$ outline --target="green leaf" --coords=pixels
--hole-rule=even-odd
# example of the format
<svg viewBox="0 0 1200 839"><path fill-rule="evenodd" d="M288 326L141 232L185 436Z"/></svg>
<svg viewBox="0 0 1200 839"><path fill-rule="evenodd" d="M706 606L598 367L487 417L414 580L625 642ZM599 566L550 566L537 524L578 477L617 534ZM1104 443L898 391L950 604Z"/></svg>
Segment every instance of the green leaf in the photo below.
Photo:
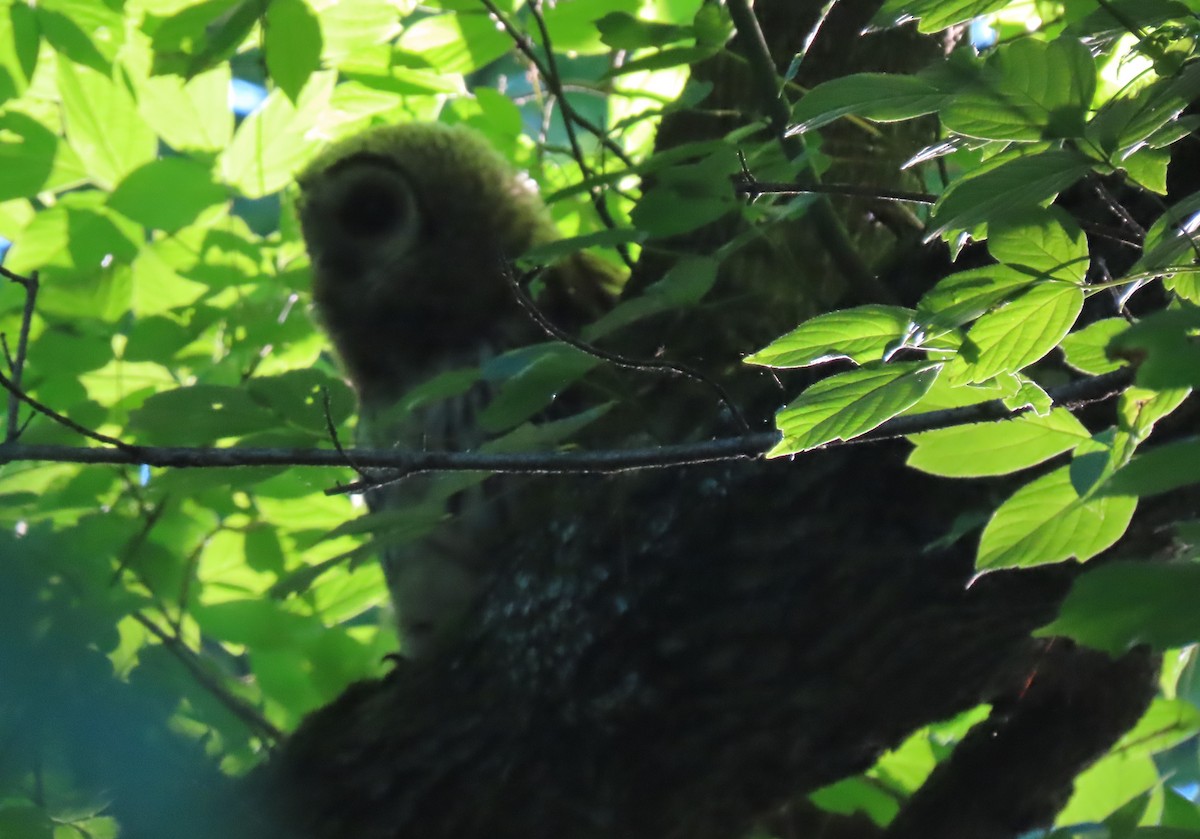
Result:
<svg viewBox="0 0 1200 839"><path fill-rule="evenodd" d="M254 401L244 389L214 385L195 385L154 394L130 415L129 429L138 433L141 441L156 444L183 445L204 445L222 439L278 428L278 417L270 410Z"/></svg>
<svg viewBox="0 0 1200 839"><path fill-rule="evenodd" d="M1036 277L1006 265L997 265L961 271L944 278L920 299L917 308L918 321L932 328L942 330L954 329L976 319L1002 302L1016 295L1034 282Z"/></svg>
<svg viewBox="0 0 1200 839"><path fill-rule="evenodd" d="M639 230L651 236L665 237L691 231L711 222L738 208L739 204L728 185L729 177L736 172L736 158L717 152L707 156L697 163L680 165L663 171L655 181L654 186L647 190L631 213L631 220Z"/></svg>
<svg viewBox="0 0 1200 839"><path fill-rule="evenodd" d="M1033 286L996 310L980 318L970 329L959 356L947 371L970 382L983 382L1001 373L1016 372L1040 359L1056 346L1070 330L1083 306L1084 294L1082 289L1072 284L1052 282Z"/></svg>
<svg viewBox="0 0 1200 839"><path fill-rule="evenodd" d="M62 277L78 278L92 284L98 283L104 270L116 265L130 262L138 252L138 240L142 234L137 226L103 207L95 206L102 192L74 193L64 197L57 206L40 212L25 229L7 256L6 267L23 274L40 269ZM47 282L38 303L49 305L53 299L68 290ZM74 310L83 315L87 310Z"/></svg>
<svg viewBox="0 0 1200 839"><path fill-rule="evenodd" d="M483 372L486 380L504 380L500 391L479 415L480 426L491 433L506 430L528 419L549 405L561 391L598 364L598 359L568 345L557 343L551 343L521 349L506 353L485 365Z"/></svg>
<svg viewBox="0 0 1200 839"><path fill-rule="evenodd" d="M719 46L697 46L695 47L676 47L665 49L633 59L614 67L605 73L604 78L614 78L632 73L661 70L686 65L694 65L709 58L719 52Z"/></svg>
<svg viewBox="0 0 1200 839"><path fill-rule="evenodd" d="M229 65L222 65L185 81L177 76L155 76L141 81L136 90L139 113L165 143L178 151L215 152L225 149L233 137L234 116L228 104L231 77Z"/></svg>
<svg viewBox="0 0 1200 839"><path fill-rule="evenodd" d="M56 824L41 806L20 804L15 801L11 801L0 807L0 835L17 839L52 839L56 834Z"/></svg>
<svg viewBox="0 0 1200 839"><path fill-rule="evenodd" d="M200 49L189 55L182 73L189 78L214 67L232 57L247 38L264 13L268 0L244 0L233 7L232 13L219 17L214 24L206 27L204 38L199 41Z"/></svg>
<svg viewBox="0 0 1200 839"><path fill-rule="evenodd" d="M387 0L341 0L336 3L323 5L317 13L323 42L323 53L326 61L338 67L348 60L352 61L391 41L399 34L401 27L397 18L395 5ZM385 55L384 67L391 63L391 50L386 48L380 51Z"/></svg>
<svg viewBox="0 0 1200 839"><path fill-rule="evenodd" d="M58 140L54 132L38 121L15 110L8 110L0 115L0 200L23 198L40 192L47 183L53 168L58 147Z"/></svg>
<svg viewBox="0 0 1200 839"><path fill-rule="evenodd" d="M1035 205L1017 209L989 225L988 250L997 261L1016 269L1030 271L1037 275L1078 283L1083 283L1089 263L1087 240L1079 226L1065 211L1057 207L1042 208Z"/></svg>
<svg viewBox="0 0 1200 839"><path fill-rule="evenodd" d="M810 387L794 401L777 413L776 422L784 437L767 455L773 457L805 451L836 440L848 440L867 432L902 412L919 400L934 382L942 365L922 362L907 362L890 364L875 364L826 378Z"/></svg>
<svg viewBox="0 0 1200 839"><path fill-rule="evenodd" d="M1144 496L1158 494L1200 482L1200 440L1187 440L1163 444L1141 454L1117 471L1097 490L1096 495L1111 496L1117 495Z"/></svg>
<svg viewBox="0 0 1200 839"><path fill-rule="evenodd" d="M926 34L938 32L951 26L985 16L1008 5L1007 0L888 0L872 17L871 26L881 28L897 27L915 19L919 21L917 30Z"/></svg>
<svg viewBox="0 0 1200 839"><path fill-rule="evenodd" d="M281 90L272 91L262 106L243 121L237 130L231 143L219 158L219 170L225 182L236 188L247 198L258 198L280 190L292 181L293 175L312 154L321 141L308 135L327 105L335 82L333 73L323 72L312 75L297 103L293 105Z"/></svg>
<svg viewBox="0 0 1200 839"><path fill-rule="evenodd" d="M344 382L312 369L287 370L277 376L258 376L247 382L246 392L258 403L276 412L278 422L297 427L322 438L328 436L328 424L332 423L335 427L348 419L354 411L355 397ZM325 394L329 396L329 409L326 417Z"/></svg>
<svg viewBox="0 0 1200 839"><path fill-rule="evenodd" d="M124 43L125 22L119 8L91 0L48 0L35 4L33 12L42 36L58 54L82 66L89 67L106 76L112 73L112 62Z"/></svg>
<svg viewBox="0 0 1200 839"><path fill-rule="evenodd" d="M1178 388L1192 388L1200 386L1200 347L1194 337L1200 329L1200 308L1189 306L1184 308L1157 312L1147 316L1113 339L1109 345L1109 355L1129 360L1137 364L1136 382L1149 389L1162 390Z"/></svg>
<svg viewBox="0 0 1200 839"><path fill-rule="evenodd" d="M787 134L792 135L814 130L844 116L853 115L881 122L899 121L935 112L946 103L947 96L928 81L916 76L897 75L877 73L862 73L838 78L819 84L805 95L793 110L792 119L795 124L789 128Z"/></svg>
<svg viewBox="0 0 1200 839"><path fill-rule="evenodd" d="M1164 126L1176 119L1185 108L1200 95L1200 63L1192 62L1184 67L1177 75L1159 80L1127 97L1115 99L1104 105L1087 125L1086 136L1116 161Z"/></svg>
<svg viewBox="0 0 1200 839"><path fill-rule="evenodd" d="M60 56L58 62L58 84L62 98L68 141L85 165L92 180L102 187L110 188L139 166L154 159L157 149L157 139L138 113L132 99L126 91L92 69L77 65Z"/></svg>
<svg viewBox="0 0 1200 839"><path fill-rule="evenodd" d="M209 605L199 604L192 606L191 613L206 636L222 641L250 646L256 649L286 649L294 645L299 638L324 631L324 627L314 618L287 612L277 602L267 599L235 600Z"/></svg>
<svg viewBox="0 0 1200 839"><path fill-rule="evenodd" d="M1093 59L1088 49L1075 38L1061 37L1048 42L1024 38L999 48L989 57L985 65L948 102L938 113L946 128L960 134L981 139L1030 141L1079 136L1083 133L1084 119L1095 91L1096 75Z"/></svg>
<svg viewBox="0 0 1200 839"><path fill-rule="evenodd" d="M38 11L23 3L13 3L0 10L0 101L23 95L27 90L36 67L40 43L40 33L36 16Z"/></svg>
<svg viewBox="0 0 1200 839"><path fill-rule="evenodd" d="M556 50L584 55L610 54L611 49L602 39L601 21L620 16L630 19L638 10L637 0L592 0L586 3L558 3L547 7L542 15ZM690 28L646 21L636 20L660 36L659 45L677 41L692 34ZM632 26L623 26L618 22L617 27L622 33L633 37Z"/></svg>
<svg viewBox="0 0 1200 839"><path fill-rule="evenodd" d="M1059 817L1065 825L1108 820L1116 807L1132 801L1162 785L1163 781L1152 757L1154 753L1166 750L1194 735L1197 727L1197 710L1185 701L1156 698L1138 723L1119 740L1110 753L1080 775L1075 782L1075 793ZM1120 834L1116 825L1111 825L1112 835L1135 839L1196 839L1190 833L1163 827L1144 827Z"/></svg>
<svg viewBox="0 0 1200 839"><path fill-rule="evenodd" d="M1110 359L1107 353L1107 348L1114 338L1128 329L1129 323L1125 319L1113 317L1097 321L1082 329L1068 335L1060 344L1068 365L1081 372L1091 375L1098 375L1114 371L1124 366L1122 362Z"/></svg>
<svg viewBox="0 0 1200 839"><path fill-rule="evenodd" d="M1195 213L1200 212L1200 191L1189 195L1172 206L1157 219L1147 232L1143 246L1143 255L1129 270L1130 275L1157 273L1176 267L1192 268L1196 251L1195 232L1196 222Z"/></svg>
<svg viewBox="0 0 1200 839"><path fill-rule="evenodd" d="M593 233L560 239L530 249L517 260L519 266L525 268L536 268L550 265L567 256L593 248L639 243L646 238L646 234L635 228L627 227L601 230Z"/></svg>
<svg viewBox="0 0 1200 839"><path fill-rule="evenodd" d="M514 47L510 37L492 21L490 15L481 10L477 13L442 14L426 17L407 27L400 36L397 44L400 49L420 57L441 75L465 74L480 69L500 57Z"/></svg>
<svg viewBox="0 0 1200 839"><path fill-rule="evenodd" d="M1008 380L1011 390L1002 397L1003 404L1011 410L1030 409L1039 417L1046 417L1053 410L1053 401L1045 389L1029 378L1016 374L1007 374L997 377L997 380Z"/></svg>
<svg viewBox="0 0 1200 839"><path fill-rule="evenodd" d="M610 12L595 20L595 27L599 31L602 42L613 49L630 50L652 47L658 48L670 42L682 40L692 34L691 27L642 20L627 12Z"/></svg>
<svg viewBox="0 0 1200 839"><path fill-rule="evenodd" d="M951 477L966 477L1008 474L1044 461L1091 439L1091 435L1069 411L1059 408L1044 417L1025 415L998 422L972 424L911 435L908 439L916 445L907 462L909 466L933 474Z"/></svg>
<svg viewBox="0 0 1200 839"><path fill-rule="evenodd" d="M1064 466L1022 487L998 508L984 530L977 554L976 567L980 572L1013 567L1027 567L1064 561L1073 557L1085 561L1115 543L1125 531L1136 507L1136 499L1122 497L1081 499L1072 486L1069 467Z"/></svg>
<svg viewBox="0 0 1200 839"><path fill-rule="evenodd" d="M700 301L712 287L718 277L719 261L711 257L701 256L684 256L669 268L663 278L648 286L645 292L622 301L598 320L586 327L583 333L585 340L592 341L628 324L659 312L691 306Z"/></svg>
<svg viewBox="0 0 1200 839"><path fill-rule="evenodd" d="M108 206L148 228L174 232L195 221L203 209L227 200L226 190L214 183L210 169L190 158L172 157L154 161L143 165L123 179L108 199Z"/></svg>
<svg viewBox="0 0 1200 839"><path fill-rule="evenodd" d="M807 321L761 350L743 359L747 363L778 368L802 367L837 359L849 359L858 364L882 360L886 349L905 335L911 325L914 311L896 306L868 305L819 315Z"/></svg>
<svg viewBox="0 0 1200 839"><path fill-rule="evenodd" d="M1158 421L1172 413L1184 402L1191 392L1191 388L1181 388L1156 391L1136 386L1127 387L1121 394L1118 401L1118 416L1120 429L1133 437L1135 441L1141 441L1149 435Z"/></svg>
<svg viewBox="0 0 1200 839"><path fill-rule="evenodd" d="M293 102L297 102L304 85L312 74L319 69L323 44L320 26L312 10L304 0L270 0L264 22L264 49L266 64L270 76Z"/></svg>
<svg viewBox="0 0 1200 839"><path fill-rule="evenodd" d="M1052 198L1091 171L1091 163L1075 151L1050 150L1009 160L996 167L954 182L935 205L930 236L937 236L951 230L966 230L1001 216L1014 207L1039 204Z"/></svg>
<svg viewBox="0 0 1200 839"><path fill-rule="evenodd" d="M1160 652L1200 641L1200 611L1195 607L1200 600L1200 565L1192 563L1122 562L1109 563L1087 571L1076 579L1055 620L1035 633L1040 636L1066 635L1088 646L1118 655L1139 644L1147 644Z"/></svg>

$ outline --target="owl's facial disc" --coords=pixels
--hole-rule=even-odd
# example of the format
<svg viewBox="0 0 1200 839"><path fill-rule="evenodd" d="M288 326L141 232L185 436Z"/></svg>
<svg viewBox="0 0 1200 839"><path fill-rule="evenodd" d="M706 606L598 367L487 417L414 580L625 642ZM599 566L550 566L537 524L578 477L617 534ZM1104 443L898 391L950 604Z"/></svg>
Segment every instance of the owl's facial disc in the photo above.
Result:
<svg viewBox="0 0 1200 839"><path fill-rule="evenodd" d="M407 239L418 225L417 210L411 185L402 172L388 162L371 155L359 155L346 160L329 173L334 180L330 202L331 218L348 238L363 240L376 240L386 236Z"/></svg>

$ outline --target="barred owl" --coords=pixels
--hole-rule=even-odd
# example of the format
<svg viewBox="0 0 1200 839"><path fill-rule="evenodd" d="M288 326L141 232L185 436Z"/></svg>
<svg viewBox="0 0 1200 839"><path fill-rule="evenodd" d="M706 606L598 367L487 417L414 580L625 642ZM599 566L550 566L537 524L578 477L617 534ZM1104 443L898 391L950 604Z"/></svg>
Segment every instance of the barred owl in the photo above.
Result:
<svg viewBox="0 0 1200 839"><path fill-rule="evenodd" d="M559 236L530 180L515 171L478 133L464 127L416 123L375 128L331 146L300 173L298 213L313 267L313 298L319 319L330 336L360 403L358 444L378 448L467 450L485 440L474 419L491 394L489 386L478 381L456 395L412 408L402 400L413 387L447 371L473 367L506 350L545 337L519 306L505 274L515 256ZM453 639L477 596L486 562L480 547L479 532L496 524L496 506L479 485L464 488L462 476L417 476L367 494L371 510L392 510L421 503L447 506L457 517L414 543L382 547L381 558L408 655L418 658L440 651ZM538 303L552 313L576 317L601 310L612 290L613 274L588 257L576 256L550 268Z"/></svg>

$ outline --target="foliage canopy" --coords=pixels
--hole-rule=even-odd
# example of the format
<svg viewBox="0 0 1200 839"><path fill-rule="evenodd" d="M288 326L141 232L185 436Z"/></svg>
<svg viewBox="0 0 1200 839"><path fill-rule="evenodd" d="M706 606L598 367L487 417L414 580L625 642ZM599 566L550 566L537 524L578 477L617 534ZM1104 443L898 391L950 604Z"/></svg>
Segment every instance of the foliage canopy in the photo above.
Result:
<svg viewBox="0 0 1200 839"><path fill-rule="evenodd" d="M0 2L0 233L13 243L4 268L40 280L31 318L21 282L0 284L0 324L28 395L81 426L133 446L225 446L309 449L352 438L354 400L308 311L309 267L292 205L292 176L323 145L375 123L431 119L471 126L537 182L565 239L528 257L534 263L585 248L618 265L735 215L742 233L706 253L667 250L672 267L584 332L593 342L656 317L711 306L711 289L746 249L818 211L821 176L846 171L824 128L885 139L888 124L938 125L909 156L905 178L925 189L908 214L927 244L969 254L912 298L864 299L844 277L808 278L785 335L732 349L762 368L817 371L787 396L770 456L797 456L915 418L998 401L1018 419L935 423L911 434L910 467L957 480L1031 472L974 520L944 521L948 539L975 538L979 573L1095 558L1121 540L1142 498L1173 498L1200 482L1200 448L1186 433L1190 391L1200 384L1200 290L1195 233L1200 184L1179 174L1200 122L1199 6L1191 0L1034 3L887 0L873 22L934 33L975 21L990 24L998 42L979 51L966 42L915 74L849 73L803 90L792 69L771 80L787 113L748 114L725 136L658 148L659 121L705 103L713 85L690 76L692 66L727 53L735 25L729 7L699 0L562 0L534 17L525 3L387 0L56 0L36 3ZM382 674L397 643L364 525L345 494L325 495L335 472L305 465L184 470L24 460L19 447L80 445L77 431L24 406L0 453L0 742L18 744L0 754L0 835L19 837L116 836L103 792L104 740L87 716L124 728L132 745L169 730L198 744L231 775L248 771L273 739L359 679ZM1167 653L1161 694L1139 725L1082 777L1059 825L1105 822L1111 835L1200 835L1199 690L1192 645L1200 636L1197 522L1175 510L1172 562L1108 564L1083 575L1048 631L1116 654L1143 642ZM916 733L867 772L814 795L817 806L885 822L982 712ZM479 374L502 383L490 431L544 444L529 419L597 360L554 346L516 353ZM1084 421L1054 398L1075 377L1107 377L1117 410ZM127 692L147 698L141 716L102 713L61 697L89 694L123 708ZM1073 212L1069 198L1089 189L1106 197L1104 219ZM263 86L263 101L231 110L231 93ZM515 45L495 13L534 40ZM780 181L809 193L768 199ZM1168 443L1150 437L1159 422L1172 428ZM888 256L866 250L873 275ZM16 345L26 319L29 347Z"/></svg>

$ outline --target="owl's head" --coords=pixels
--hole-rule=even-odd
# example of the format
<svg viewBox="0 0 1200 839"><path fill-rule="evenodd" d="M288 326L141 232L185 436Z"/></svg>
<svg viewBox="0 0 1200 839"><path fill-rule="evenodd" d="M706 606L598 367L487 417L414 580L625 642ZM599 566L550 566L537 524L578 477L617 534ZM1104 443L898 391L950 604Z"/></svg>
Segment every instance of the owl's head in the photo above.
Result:
<svg viewBox="0 0 1200 839"><path fill-rule="evenodd" d="M555 238L556 232L530 180L513 169L481 136L468 128L428 123L376 127L329 147L299 175L298 214L313 266L313 296L320 318L332 336L355 384L369 386L373 376L395 373L396 351L411 354L414 344L430 355L452 354L460 343L474 342L513 301L504 273L506 264L531 246Z"/></svg>

